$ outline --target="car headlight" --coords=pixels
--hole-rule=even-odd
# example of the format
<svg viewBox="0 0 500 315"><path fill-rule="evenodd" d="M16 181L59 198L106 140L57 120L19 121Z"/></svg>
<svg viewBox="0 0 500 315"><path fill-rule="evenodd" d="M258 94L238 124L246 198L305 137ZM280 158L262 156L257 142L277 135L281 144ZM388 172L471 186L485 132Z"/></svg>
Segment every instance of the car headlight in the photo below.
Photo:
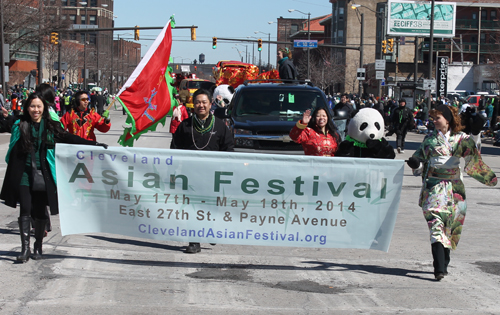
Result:
<svg viewBox="0 0 500 315"><path fill-rule="evenodd" d="M252 135L252 131L243 129L234 129L234 134L245 135Z"/></svg>

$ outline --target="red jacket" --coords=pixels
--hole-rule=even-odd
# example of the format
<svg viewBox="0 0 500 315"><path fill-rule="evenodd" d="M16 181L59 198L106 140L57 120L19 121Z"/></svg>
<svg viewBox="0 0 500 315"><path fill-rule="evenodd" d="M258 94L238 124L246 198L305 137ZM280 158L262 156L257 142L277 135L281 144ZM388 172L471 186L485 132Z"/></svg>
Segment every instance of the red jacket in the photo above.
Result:
<svg viewBox="0 0 500 315"><path fill-rule="evenodd" d="M105 124L105 119L98 114L94 109L83 111L85 112L75 111L74 109L70 112L66 112L64 116L61 118L61 122L64 126L67 131L84 139L96 141L96 137L94 133L94 128L103 133L109 131L111 124L109 123Z"/></svg>
<svg viewBox="0 0 500 315"><path fill-rule="evenodd" d="M170 124L170 133L174 134L178 127L182 121L189 117L188 113L185 106L181 105L178 105L174 111ZM179 113L175 112L178 108L180 111L180 116L179 118Z"/></svg>
<svg viewBox="0 0 500 315"><path fill-rule="evenodd" d="M338 148L338 144L334 137L329 133L325 135L311 128L310 128L298 121L296 125L292 129L289 135L292 140L297 143L301 144L304 150L305 155L322 156L334 156L334 155Z"/></svg>

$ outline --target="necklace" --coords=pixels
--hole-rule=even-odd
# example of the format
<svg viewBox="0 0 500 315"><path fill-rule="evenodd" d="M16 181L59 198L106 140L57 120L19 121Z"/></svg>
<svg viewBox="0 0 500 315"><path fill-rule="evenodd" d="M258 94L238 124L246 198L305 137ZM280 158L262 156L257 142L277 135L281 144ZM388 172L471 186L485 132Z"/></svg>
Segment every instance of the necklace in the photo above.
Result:
<svg viewBox="0 0 500 315"><path fill-rule="evenodd" d="M195 141L194 134L194 126L195 124L199 124L198 119L197 117L193 116L192 125L192 139L193 143L197 150L202 150L206 148L210 142L211 138L213 135L213 133L210 133L210 136L207 143L202 147L198 147ZM212 130L214 123L214 116L211 116L211 122L210 122L208 127L204 128L201 127L201 124L196 126L196 131L202 135Z"/></svg>

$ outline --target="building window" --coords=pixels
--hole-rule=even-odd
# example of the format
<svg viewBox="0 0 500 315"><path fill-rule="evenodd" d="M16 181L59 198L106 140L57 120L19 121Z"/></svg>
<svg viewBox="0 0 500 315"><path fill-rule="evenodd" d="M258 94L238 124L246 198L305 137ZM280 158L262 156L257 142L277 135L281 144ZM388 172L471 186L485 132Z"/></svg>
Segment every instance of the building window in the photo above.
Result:
<svg viewBox="0 0 500 315"><path fill-rule="evenodd" d="M76 33L70 33L69 36L70 40L75 40L76 41L77 40L77 36Z"/></svg>
<svg viewBox="0 0 500 315"><path fill-rule="evenodd" d="M296 24L292 24L291 27L291 34L296 34L294 33L298 32L299 28L300 27Z"/></svg>
<svg viewBox="0 0 500 315"><path fill-rule="evenodd" d="M481 20L487 20L487 12L486 10L482 10L481 13Z"/></svg>
<svg viewBox="0 0 500 315"><path fill-rule="evenodd" d="M67 6L68 4L68 0L61 0L61 5L63 6Z"/></svg>
<svg viewBox="0 0 500 315"><path fill-rule="evenodd" d="M69 19L71 23L72 24L76 24L76 15L69 15Z"/></svg>
<svg viewBox="0 0 500 315"><path fill-rule="evenodd" d="M490 19L492 20L496 20L497 18L497 12L494 8L491 12L490 10Z"/></svg>
<svg viewBox="0 0 500 315"><path fill-rule="evenodd" d="M89 35L89 43L94 44L96 44L96 34L94 33L90 34Z"/></svg>
<svg viewBox="0 0 500 315"><path fill-rule="evenodd" d="M485 33L481 33L480 38L480 43L485 43L486 39L486 35Z"/></svg>
<svg viewBox="0 0 500 315"><path fill-rule="evenodd" d="M67 16L65 15L61 15L61 20L63 20L63 21L67 19Z"/></svg>
<svg viewBox="0 0 500 315"><path fill-rule="evenodd" d="M475 20L477 19L477 14L475 13L472 14L472 19Z"/></svg>
<svg viewBox="0 0 500 315"><path fill-rule="evenodd" d="M85 33L80 33L80 41L81 43L85 43Z"/></svg>
<svg viewBox="0 0 500 315"><path fill-rule="evenodd" d="M69 0L69 6L76 7L77 5L77 0Z"/></svg>
<svg viewBox="0 0 500 315"><path fill-rule="evenodd" d="M92 25L96 25L96 17L95 15L91 15L90 17L89 15L89 24Z"/></svg>
<svg viewBox="0 0 500 315"><path fill-rule="evenodd" d="M341 44L342 42L343 44L343 32L344 34L343 30L338 30L337 35L337 43Z"/></svg>
<svg viewBox="0 0 500 315"><path fill-rule="evenodd" d="M86 21L86 15L81 15L81 24L87 24Z"/></svg>
<svg viewBox="0 0 500 315"><path fill-rule="evenodd" d="M90 6L93 7L97 7L97 0L90 0Z"/></svg>

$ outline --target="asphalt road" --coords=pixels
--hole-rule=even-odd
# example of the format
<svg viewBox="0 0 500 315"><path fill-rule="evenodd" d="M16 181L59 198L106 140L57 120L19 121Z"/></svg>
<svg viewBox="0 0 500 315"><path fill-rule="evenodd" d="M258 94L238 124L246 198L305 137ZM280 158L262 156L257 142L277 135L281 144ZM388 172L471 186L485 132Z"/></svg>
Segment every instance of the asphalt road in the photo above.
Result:
<svg viewBox="0 0 500 315"><path fill-rule="evenodd" d="M18 264L14 260L20 249L20 239L17 224L18 210L0 204L0 314L197 314L451 314L500 314L500 245L496 233L499 229L499 187L489 188L465 175L465 182L469 209L458 249L452 252L449 274L441 283L433 280L431 250L426 223L417 204L421 179L412 176L409 168L405 168L404 184L397 221L389 252L347 249L320 249L202 244L202 252L194 255L183 254L185 243L152 241L107 234L61 236L58 216L52 217L53 230L44 241L44 260ZM156 132L144 135L134 146L168 148L170 141L168 125ZM112 111L112 130L106 134L96 134L99 141L115 146L125 120L120 111ZM488 139L483 145L483 159L500 175L500 148L493 147ZM424 136L410 133L405 154L396 155L398 159L407 159L418 146ZM9 135L0 135L0 180L4 177L6 165L3 160L8 146Z"/></svg>

